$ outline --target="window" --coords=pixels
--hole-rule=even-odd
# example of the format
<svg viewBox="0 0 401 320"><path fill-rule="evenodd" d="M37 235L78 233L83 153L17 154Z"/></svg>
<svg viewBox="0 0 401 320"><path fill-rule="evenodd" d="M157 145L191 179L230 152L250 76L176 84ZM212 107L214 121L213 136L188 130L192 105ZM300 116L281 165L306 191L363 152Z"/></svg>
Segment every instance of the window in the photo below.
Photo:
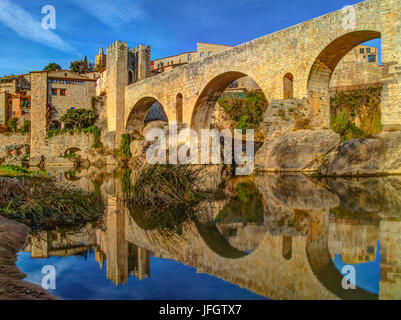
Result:
<svg viewBox="0 0 401 320"><path fill-rule="evenodd" d="M51 95L57 95L57 89L51 89Z"/></svg>
<svg viewBox="0 0 401 320"><path fill-rule="evenodd" d="M204 56L204 52L201 52L200 55L201 58L205 57Z"/></svg>
<svg viewBox="0 0 401 320"><path fill-rule="evenodd" d="M192 61L192 54L188 54L188 61Z"/></svg>
<svg viewBox="0 0 401 320"><path fill-rule="evenodd" d="M371 48L366 48L366 53L370 53L371 52Z"/></svg>
<svg viewBox="0 0 401 320"><path fill-rule="evenodd" d="M376 55L369 55L368 58L368 62L376 62Z"/></svg>
<svg viewBox="0 0 401 320"><path fill-rule="evenodd" d="M66 89L60 89L60 96L66 96Z"/></svg>
<svg viewBox="0 0 401 320"><path fill-rule="evenodd" d="M363 54L364 52L364 48L360 48L360 53Z"/></svg>
<svg viewBox="0 0 401 320"><path fill-rule="evenodd" d="M208 56L210 56L214 53L211 51L210 51L208 52Z"/></svg>

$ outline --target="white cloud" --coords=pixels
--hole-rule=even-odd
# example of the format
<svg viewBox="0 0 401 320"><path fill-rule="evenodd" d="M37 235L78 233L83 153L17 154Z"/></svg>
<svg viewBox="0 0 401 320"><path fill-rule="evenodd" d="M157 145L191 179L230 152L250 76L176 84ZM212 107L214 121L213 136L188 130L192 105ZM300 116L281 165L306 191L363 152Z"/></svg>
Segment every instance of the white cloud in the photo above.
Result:
<svg viewBox="0 0 401 320"><path fill-rule="evenodd" d="M143 17L144 13L139 2L132 0L71 0L74 2L89 14L95 17L105 24L113 28L117 28L129 23L135 19Z"/></svg>
<svg viewBox="0 0 401 320"><path fill-rule="evenodd" d="M41 21L36 21L32 15L24 9L8 0L0 0L0 22L14 31L21 37L43 44L50 47L74 54L77 54L76 49L64 41L52 30L46 30L42 28Z"/></svg>

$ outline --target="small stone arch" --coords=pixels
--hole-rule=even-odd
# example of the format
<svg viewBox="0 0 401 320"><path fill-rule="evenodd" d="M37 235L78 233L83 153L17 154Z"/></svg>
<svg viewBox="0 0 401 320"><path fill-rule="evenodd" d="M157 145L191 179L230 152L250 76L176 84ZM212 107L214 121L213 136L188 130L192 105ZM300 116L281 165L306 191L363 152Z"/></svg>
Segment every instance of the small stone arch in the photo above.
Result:
<svg viewBox="0 0 401 320"><path fill-rule="evenodd" d="M183 95L180 93L178 93L176 97L176 119L177 123L182 123L183 121Z"/></svg>
<svg viewBox="0 0 401 320"><path fill-rule="evenodd" d="M294 98L294 94L293 87L294 77L292 73L286 73L284 77L283 78L283 99L292 99Z"/></svg>
<svg viewBox="0 0 401 320"><path fill-rule="evenodd" d="M126 133L132 134L135 132L142 133L149 110L157 103L160 107L165 117L165 120L169 121L168 117L165 111L164 107L156 98L149 96L142 98L136 102L134 106L131 110L127 119L126 126Z"/></svg>

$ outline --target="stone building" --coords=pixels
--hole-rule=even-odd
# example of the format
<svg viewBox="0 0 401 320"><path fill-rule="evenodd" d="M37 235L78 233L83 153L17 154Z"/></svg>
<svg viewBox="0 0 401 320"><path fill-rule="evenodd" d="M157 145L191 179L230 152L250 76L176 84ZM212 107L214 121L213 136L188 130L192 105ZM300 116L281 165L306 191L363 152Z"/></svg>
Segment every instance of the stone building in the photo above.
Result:
<svg viewBox="0 0 401 320"><path fill-rule="evenodd" d="M330 83L330 91L353 90L360 88L376 86L382 84L382 66L379 66L378 61L378 52L377 48L361 45L359 45L346 54L342 60L339 63L333 73Z"/></svg>
<svg viewBox="0 0 401 320"><path fill-rule="evenodd" d="M30 118L30 77L29 73L24 75L12 76L6 76L0 79L0 125L7 123L8 120L13 117L20 118L27 120Z"/></svg>
<svg viewBox="0 0 401 320"><path fill-rule="evenodd" d="M47 72L47 103L53 107L53 111L51 115L51 121L55 122L60 120L61 117L70 109L91 109L91 99L96 96L96 79L91 79L67 70L60 70L60 71Z"/></svg>
<svg viewBox="0 0 401 320"><path fill-rule="evenodd" d="M199 60L206 57L226 50L232 46L213 44L197 42L197 50L181 53L176 55L154 60L150 62L150 67L152 75L153 75L168 71L191 62Z"/></svg>

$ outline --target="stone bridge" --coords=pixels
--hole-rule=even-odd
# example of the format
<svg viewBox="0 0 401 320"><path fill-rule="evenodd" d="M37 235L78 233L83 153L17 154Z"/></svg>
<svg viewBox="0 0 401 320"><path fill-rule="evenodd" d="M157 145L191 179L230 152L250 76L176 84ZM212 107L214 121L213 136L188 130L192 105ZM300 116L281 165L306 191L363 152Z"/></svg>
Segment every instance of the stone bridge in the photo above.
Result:
<svg viewBox="0 0 401 320"><path fill-rule="evenodd" d="M108 81L108 122L109 131L116 131L117 143L122 133L132 128L141 129L147 112L155 101L161 102L170 123L174 121L185 123L195 129L208 128L214 107L222 92L235 80L245 76L251 77L260 87L269 102L288 98L288 80L291 84L291 97L297 99L306 99L308 107L308 115L315 128L330 128L329 82L334 70L344 55L357 45L376 38L381 38L384 84L382 94L382 125L388 129L401 129L401 2L397 0L368 0L358 4L265 36L229 49L217 54L141 81L128 85L129 78L124 57L127 47L126 43L116 42L108 48L108 73L112 76Z"/></svg>

